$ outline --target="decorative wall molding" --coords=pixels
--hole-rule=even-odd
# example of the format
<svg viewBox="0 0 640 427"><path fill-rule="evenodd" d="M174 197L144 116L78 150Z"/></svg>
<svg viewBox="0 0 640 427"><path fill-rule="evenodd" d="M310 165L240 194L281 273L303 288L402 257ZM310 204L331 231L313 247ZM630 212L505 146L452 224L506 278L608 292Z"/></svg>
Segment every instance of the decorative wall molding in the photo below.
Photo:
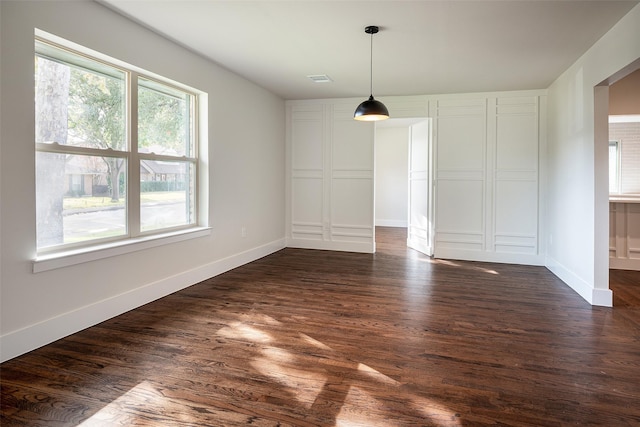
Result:
<svg viewBox="0 0 640 427"><path fill-rule="evenodd" d="M435 257L541 264L541 246L539 240L541 225L539 191L541 141L544 135L544 118L540 117L541 100L545 95L544 91L520 91L516 92L403 97L385 97L384 102L398 118L430 117L433 131L435 174ZM352 121L353 106L357 101L344 100L312 100L287 102L288 116L289 187L288 192L288 244L322 249L343 248L350 243L367 251L374 247L373 235L362 234L362 229L340 229L336 224L373 227L384 223L373 219L373 147L374 127ZM315 227L300 227L301 223L315 223Z"/></svg>
<svg viewBox="0 0 640 427"><path fill-rule="evenodd" d="M373 236L373 141L374 129L372 124L361 123L353 120L353 105L342 102L319 101L314 104L304 102L288 104L287 133L287 245L294 247L366 252L372 252L374 247Z"/></svg>
<svg viewBox="0 0 640 427"><path fill-rule="evenodd" d="M640 271L640 203L615 202L611 202L609 213L610 232L609 249L609 267L613 269L635 270Z"/></svg>

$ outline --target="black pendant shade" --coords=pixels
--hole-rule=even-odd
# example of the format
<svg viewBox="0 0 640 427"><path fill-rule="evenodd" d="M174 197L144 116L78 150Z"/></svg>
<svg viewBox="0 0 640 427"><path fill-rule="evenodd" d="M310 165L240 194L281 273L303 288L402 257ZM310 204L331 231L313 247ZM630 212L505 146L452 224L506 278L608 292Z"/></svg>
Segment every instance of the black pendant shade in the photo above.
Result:
<svg viewBox="0 0 640 427"><path fill-rule="evenodd" d="M365 121L375 121L384 120L389 118L389 112L385 105L381 102L374 99L373 95L372 84L373 80L372 76L373 70L372 64L373 42L373 34L375 34L379 31L379 27L375 26L367 26L365 29L365 33L370 34L371 38L370 85L370 97L359 105L355 111L354 116L354 120Z"/></svg>
<svg viewBox="0 0 640 427"><path fill-rule="evenodd" d="M354 116L354 120L367 121L375 121L384 120L389 118L389 114L388 110L385 105L381 102L374 99L372 95L370 95L369 99L364 101L359 105L355 111Z"/></svg>

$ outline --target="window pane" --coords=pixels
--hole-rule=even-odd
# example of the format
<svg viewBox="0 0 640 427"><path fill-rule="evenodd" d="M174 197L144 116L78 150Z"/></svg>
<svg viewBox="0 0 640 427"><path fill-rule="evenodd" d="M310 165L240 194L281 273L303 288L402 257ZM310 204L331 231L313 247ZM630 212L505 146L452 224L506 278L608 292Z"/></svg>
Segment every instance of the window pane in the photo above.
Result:
<svg viewBox="0 0 640 427"><path fill-rule="evenodd" d="M619 174L619 162L618 141L610 141L609 144L609 193L613 194L619 192L619 184L618 180Z"/></svg>
<svg viewBox="0 0 640 427"><path fill-rule="evenodd" d="M194 220L195 191L194 186L194 167L188 162L148 160L142 160L140 170L141 184L141 231L147 231L192 224Z"/></svg>
<svg viewBox="0 0 640 427"><path fill-rule="evenodd" d="M41 56L36 56L36 143L55 143L66 145L96 148L109 148L122 151L126 150L125 101L125 73L119 70L61 50L59 55L69 59L77 56L81 67L72 63L64 63ZM49 54L57 49L48 46Z"/></svg>
<svg viewBox="0 0 640 427"><path fill-rule="evenodd" d="M149 80L140 78L138 92L138 146L139 152L152 152L158 154L193 157L192 118L192 104L191 95L168 86Z"/></svg>
<svg viewBox="0 0 640 427"><path fill-rule="evenodd" d="M126 231L125 208L125 181L126 161L120 158L62 154L40 152L36 154L36 179L37 237L39 249L54 246L125 235Z"/></svg>

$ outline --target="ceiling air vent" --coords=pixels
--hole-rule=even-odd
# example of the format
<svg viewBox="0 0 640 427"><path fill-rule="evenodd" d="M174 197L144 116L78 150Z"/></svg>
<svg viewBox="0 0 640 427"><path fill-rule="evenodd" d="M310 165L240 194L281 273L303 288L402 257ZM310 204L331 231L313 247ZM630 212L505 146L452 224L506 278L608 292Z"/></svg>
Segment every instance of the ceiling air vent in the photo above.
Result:
<svg viewBox="0 0 640 427"><path fill-rule="evenodd" d="M332 82L331 78L329 76L325 75L308 75L307 78L308 78L314 82L317 83L327 83Z"/></svg>

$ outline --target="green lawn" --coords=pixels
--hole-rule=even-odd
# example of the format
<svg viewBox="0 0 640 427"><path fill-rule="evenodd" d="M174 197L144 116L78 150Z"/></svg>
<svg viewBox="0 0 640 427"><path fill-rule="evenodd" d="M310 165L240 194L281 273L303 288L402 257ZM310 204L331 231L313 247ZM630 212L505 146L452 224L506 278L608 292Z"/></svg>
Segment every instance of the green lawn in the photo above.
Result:
<svg viewBox="0 0 640 427"><path fill-rule="evenodd" d="M106 207L121 206L125 206L125 198L121 197L118 202L113 202L109 196L103 197L65 197L63 202L64 210L88 209ZM141 203L152 202L183 202L185 199L185 193L181 191L167 192L150 192L142 193L141 198Z"/></svg>

